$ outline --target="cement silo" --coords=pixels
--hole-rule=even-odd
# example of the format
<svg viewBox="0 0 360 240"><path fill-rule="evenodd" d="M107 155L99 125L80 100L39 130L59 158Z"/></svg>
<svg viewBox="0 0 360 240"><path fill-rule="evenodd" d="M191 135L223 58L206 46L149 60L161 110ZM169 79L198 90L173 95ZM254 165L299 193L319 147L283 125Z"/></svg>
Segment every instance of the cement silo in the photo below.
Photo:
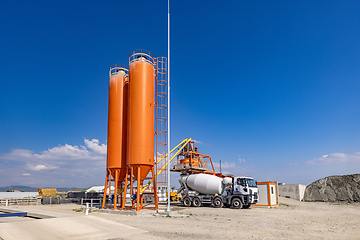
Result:
<svg viewBox="0 0 360 240"><path fill-rule="evenodd" d="M130 53L130 64L129 71L130 75L129 88L128 137L129 156L128 161L128 166L130 167L132 174L137 182L137 189L139 190L149 172L154 170L154 140L155 132L154 128L155 120L155 78L154 57L150 52L143 50L136 50ZM137 204L137 209L138 211L139 204Z"/></svg>
<svg viewBox="0 0 360 240"><path fill-rule="evenodd" d="M154 146L166 146L167 141L164 137L168 130L162 126L166 124L167 118L164 110L167 106L164 100L167 95L164 89L167 83L166 76L166 57L156 58L149 52L145 50L135 50L129 54L129 71L124 67L119 67L119 65L110 66L109 97L107 171L105 191L102 208L106 208L105 203L107 192L111 187L111 182L115 183L114 203L112 207L116 210L118 203L118 197L122 198L120 206L122 210L129 208L139 210L143 208L143 194L146 188L152 184L154 191L155 209L158 209L156 166L154 155ZM125 197L129 187L132 200L132 206L125 206ZM161 153L156 155L163 156L167 153L164 149L158 149ZM155 140L156 130L160 137ZM156 94L158 95L157 104L155 98ZM144 188L145 179L148 182ZM160 122L159 125L154 123ZM112 195L110 191L108 195ZM155 117L155 110L157 113Z"/></svg>
<svg viewBox="0 0 360 240"><path fill-rule="evenodd" d="M126 158L127 152L127 101L128 103L127 94L127 90L125 90L126 83L128 83L128 71L125 65L115 64L110 67L109 74L109 93L108 116L108 129L107 152L107 171L106 184L111 190L111 182L114 181L115 189L122 185L126 176L127 166ZM117 203L117 195L115 195L114 203ZM117 209L117 204L114 204L114 209Z"/></svg>

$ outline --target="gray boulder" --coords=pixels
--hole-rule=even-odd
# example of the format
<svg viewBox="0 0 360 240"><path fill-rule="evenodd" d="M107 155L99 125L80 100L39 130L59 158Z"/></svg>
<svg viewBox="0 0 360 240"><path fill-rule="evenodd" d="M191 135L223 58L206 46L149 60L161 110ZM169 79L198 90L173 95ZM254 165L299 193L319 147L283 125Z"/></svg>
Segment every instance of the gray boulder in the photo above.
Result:
<svg viewBox="0 0 360 240"><path fill-rule="evenodd" d="M360 174L350 174L352 175L335 176L331 176L320 179L312 183L306 187L303 200L304 201L315 202L313 201L328 202L342 201L353 202L360 202Z"/></svg>

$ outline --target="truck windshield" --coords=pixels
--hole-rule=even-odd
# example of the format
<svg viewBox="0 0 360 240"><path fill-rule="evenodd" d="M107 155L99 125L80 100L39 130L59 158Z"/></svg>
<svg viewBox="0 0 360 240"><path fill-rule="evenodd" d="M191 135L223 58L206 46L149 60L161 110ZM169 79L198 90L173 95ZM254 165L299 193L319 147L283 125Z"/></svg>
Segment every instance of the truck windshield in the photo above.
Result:
<svg viewBox="0 0 360 240"><path fill-rule="evenodd" d="M256 187L256 183L254 179L247 179L248 183L248 186L251 187Z"/></svg>

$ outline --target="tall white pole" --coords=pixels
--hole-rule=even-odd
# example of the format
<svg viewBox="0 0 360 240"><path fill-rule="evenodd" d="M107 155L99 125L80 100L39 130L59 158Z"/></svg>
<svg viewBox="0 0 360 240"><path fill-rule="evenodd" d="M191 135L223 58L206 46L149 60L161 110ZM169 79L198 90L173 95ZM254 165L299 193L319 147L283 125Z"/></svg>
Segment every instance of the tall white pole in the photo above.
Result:
<svg viewBox="0 0 360 240"><path fill-rule="evenodd" d="M168 115L168 140L167 150L168 154L167 156L168 166L167 170L168 180L167 178L168 186L168 200L167 211L169 212L171 211L170 202L170 157L170 6L169 1L171 0L168 0L168 105Z"/></svg>

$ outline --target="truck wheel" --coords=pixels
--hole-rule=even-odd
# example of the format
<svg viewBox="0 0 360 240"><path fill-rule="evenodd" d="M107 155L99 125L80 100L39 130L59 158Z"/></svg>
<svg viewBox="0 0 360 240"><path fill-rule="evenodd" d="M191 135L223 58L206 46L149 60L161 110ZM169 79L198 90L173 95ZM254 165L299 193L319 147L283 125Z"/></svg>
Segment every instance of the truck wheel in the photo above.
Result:
<svg viewBox="0 0 360 240"><path fill-rule="evenodd" d="M236 209L238 209L242 207L242 203L240 199L239 198L235 198L232 200L231 207L231 208Z"/></svg>
<svg viewBox="0 0 360 240"><path fill-rule="evenodd" d="M192 202L191 201L189 197L185 197L183 201L184 206L186 207L190 207Z"/></svg>
<svg viewBox="0 0 360 240"><path fill-rule="evenodd" d="M215 208L221 208L223 205L223 203L220 197L215 197L213 201L213 204Z"/></svg>
<svg viewBox="0 0 360 240"><path fill-rule="evenodd" d="M192 206L196 207L200 207L201 206L201 202L199 198L198 197L194 197L193 201L192 202Z"/></svg>

